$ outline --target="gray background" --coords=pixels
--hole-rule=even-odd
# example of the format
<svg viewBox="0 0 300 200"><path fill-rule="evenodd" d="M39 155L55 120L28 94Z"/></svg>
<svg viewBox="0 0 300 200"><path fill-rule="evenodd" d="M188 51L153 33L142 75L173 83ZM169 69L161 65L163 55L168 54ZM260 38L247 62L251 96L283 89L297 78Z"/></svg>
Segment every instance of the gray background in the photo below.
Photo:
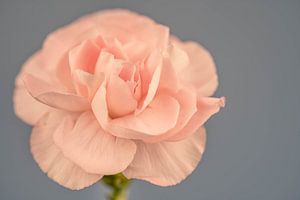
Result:
<svg viewBox="0 0 300 200"><path fill-rule="evenodd" d="M128 8L150 16L159 22L170 26L173 33L184 39L192 39L200 42L212 52L217 64L221 84L216 95L225 95L228 101L226 107L207 123L208 133L207 149L202 162L189 178L175 187L161 188L138 180L132 185L131 200L175 199L226 200L300 200L300 81L299 77L300 73L300 0L254 0L250 1L224 0L89 0L26 0L0 0L0 70L1 104L0 165L0 200L51 200L55 199L70 200L95 200L104 199L105 188L99 184L84 190L75 192L63 188L53 182L42 173L31 157L28 144L30 128L14 116L11 101L14 79L25 59L38 49L48 33L84 14L101 9L116 7Z"/></svg>

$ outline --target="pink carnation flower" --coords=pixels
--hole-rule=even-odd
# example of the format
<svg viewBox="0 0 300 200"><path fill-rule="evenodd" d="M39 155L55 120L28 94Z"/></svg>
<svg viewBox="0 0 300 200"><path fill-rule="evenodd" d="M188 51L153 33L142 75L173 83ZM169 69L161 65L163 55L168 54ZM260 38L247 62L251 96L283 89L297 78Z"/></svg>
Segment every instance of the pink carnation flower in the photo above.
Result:
<svg viewBox="0 0 300 200"><path fill-rule="evenodd" d="M15 112L23 120L33 126L30 143L33 157L43 171L52 179L63 186L72 189L81 189L95 183L105 175L110 175L122 172L128 178L141 179L162 186L174 185L186 178L197 166L204 151L205 143L205 130L202 125L224 105L224 98L211 98L218 85L215 65L210 54L201 46L194 42L183 42L169 35L169 28L159 24L148 18L126 10L107 10L86 16L50 34L46 39L41 49L28 59L17 78L14 99Z"/></svg>

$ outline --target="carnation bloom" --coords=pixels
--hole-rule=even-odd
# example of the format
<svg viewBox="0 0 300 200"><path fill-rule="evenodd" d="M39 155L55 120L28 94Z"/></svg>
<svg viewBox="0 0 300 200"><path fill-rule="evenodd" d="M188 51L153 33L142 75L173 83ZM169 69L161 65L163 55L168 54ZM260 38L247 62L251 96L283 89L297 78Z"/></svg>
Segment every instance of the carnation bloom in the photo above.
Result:
<svg viewBox="0 0 300 200"><path fill-rule="evenodd" d="M205 143L205 130L202 125L224 105L224 98L211 98L218 85L216 70L212 57L205 49L195 42L183 42L169 34L169 28L159 24L144 16L125 10L107 10L86 16L50 34L46 39L41 50L37 51L24 65L16 80L16 86L14 94L14 105L16 114L27 123L33 126L30 142L32 155L39 166L49 177L61 185L71 189L81 189L95 183L105 175L110 175L122 172L126 177L140 179L162 186L174 185L186 178L197 166L204 151Z"/></svg>

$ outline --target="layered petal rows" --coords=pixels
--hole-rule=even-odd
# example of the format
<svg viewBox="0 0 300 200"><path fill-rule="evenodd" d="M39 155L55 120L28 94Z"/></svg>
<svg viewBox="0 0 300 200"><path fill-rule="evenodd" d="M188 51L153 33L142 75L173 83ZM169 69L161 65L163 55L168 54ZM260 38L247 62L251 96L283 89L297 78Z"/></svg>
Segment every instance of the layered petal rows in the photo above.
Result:
<svg viewBox="0 0 300 200"><path fill-rule="evenodd" d="M157 185L166 186L177 184L184 179L196 168L204 151L206 134L203 124L225 104L224 98L216 98L210 97L217 88L218 82L215 65L209 52L195 42L184 42L170 35L168 27L158 24L146 17L126 10L106 10L86 16L50 34L46 39L42 48L25 63L16 80L13 100L16 114L23 120L33 126L31 137L31 151L35 160L43 171L52 179L61 185L71 189L82 189L100 180L103 175L110 175L122 172L126 177L145 180Z"/></svg>

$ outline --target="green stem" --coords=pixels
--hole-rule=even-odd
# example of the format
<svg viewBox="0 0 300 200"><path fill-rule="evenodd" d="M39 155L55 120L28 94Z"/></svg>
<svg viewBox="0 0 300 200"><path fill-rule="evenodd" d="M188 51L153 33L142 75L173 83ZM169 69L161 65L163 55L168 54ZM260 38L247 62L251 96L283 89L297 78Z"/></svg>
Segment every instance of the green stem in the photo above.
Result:
<svg viewBox="0 0 300 200"><path fill-rule="evenodd" d="M130 184L130 180L128 180L122 173L118 173L120 174L105 176L102 179L102 180L105 185L110 188L111 192L107 198L107 200L128 200L128 196L127 192L129 184Z"/></svg>

